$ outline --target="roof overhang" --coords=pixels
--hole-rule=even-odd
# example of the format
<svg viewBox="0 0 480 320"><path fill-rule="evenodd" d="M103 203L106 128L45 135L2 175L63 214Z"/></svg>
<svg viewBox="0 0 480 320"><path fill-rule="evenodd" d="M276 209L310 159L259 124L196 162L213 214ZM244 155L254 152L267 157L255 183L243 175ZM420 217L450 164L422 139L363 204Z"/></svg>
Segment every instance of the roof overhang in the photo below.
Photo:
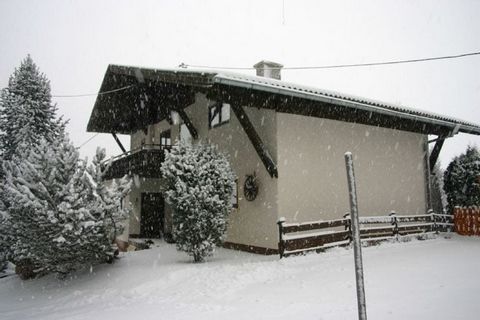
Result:
<svg viewBox="0 0 480 320"><path fill-rule="evenodd" d="M98 96L87 128L91 132L114 132L128 134L167 118L170 110L184 108L193 104L195 92L203 92L211 99L260 108L268 108L282 112L319 117L415 132L426 134L451 135L461 132L480 135L480 126L475 124L441 115L381 102L289 83L278 80L222 72L196 71L184 69L162 70L133 67L109 65L99 92L106 92L120 88L129 87L126 89Z"/></svg>
<svg viewBox="0 0 480 320"><path fill-rule="evenodd" d="M194 102L194 95L197 90L211 86L213 74L200 74L196 72L148 69L144 68L113 65L109 65L106 72L91 114L87 128L87 132L95 132L129 134L140 129L145 129L146 125L155 123L167 118L171 110L183 109Z"/></svg>

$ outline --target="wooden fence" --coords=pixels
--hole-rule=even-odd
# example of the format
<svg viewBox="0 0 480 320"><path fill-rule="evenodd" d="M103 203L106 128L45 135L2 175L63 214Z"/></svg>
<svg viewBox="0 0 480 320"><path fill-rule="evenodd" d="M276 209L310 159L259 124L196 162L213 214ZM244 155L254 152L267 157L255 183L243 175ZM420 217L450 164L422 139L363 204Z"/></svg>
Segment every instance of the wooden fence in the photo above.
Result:
<svg viewBox="0 0 480 320"><path fill-rule="evenodd" d="M467 235L471 236L473 235L480 236L480 208L476 207L454 207L454 220L455 230L458 234L463 235Z"/></svg>
<svg viewBox="0 0 480 320"><path fill-rule="evenodd" d="M300 223L286 223L284 219L280 219L278 223L279 231L279 237L278 250L281 258L287 255L310 251L319 251L334 246L341 246L350 244L351 240L351 220L349 215L345 215L342 219L323 221ZM394 211L387 216L380 216L360 217L360 233L362 241L367 242L377 242L394 238L413 236L423 236L442 231L453 231L453 220L451 215L442 215L431 212L425 215L397 215Z"/></svg>

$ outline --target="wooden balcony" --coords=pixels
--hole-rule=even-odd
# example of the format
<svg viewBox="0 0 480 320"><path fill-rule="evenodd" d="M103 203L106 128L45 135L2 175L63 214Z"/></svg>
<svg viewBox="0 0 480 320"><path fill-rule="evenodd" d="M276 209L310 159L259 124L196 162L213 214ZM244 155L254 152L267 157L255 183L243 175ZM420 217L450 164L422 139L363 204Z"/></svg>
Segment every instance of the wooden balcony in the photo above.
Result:
<svg viewBox="0 0 480 320"><path fill-rule="evenodd" d="M104 164L107 168L104 178L106 180L123 177L125 175L137 175L144 178L161 178L160 167L165 157L165 147L161 147L158 145L143 145L141 148L124 153L105 162Z"/></svg>

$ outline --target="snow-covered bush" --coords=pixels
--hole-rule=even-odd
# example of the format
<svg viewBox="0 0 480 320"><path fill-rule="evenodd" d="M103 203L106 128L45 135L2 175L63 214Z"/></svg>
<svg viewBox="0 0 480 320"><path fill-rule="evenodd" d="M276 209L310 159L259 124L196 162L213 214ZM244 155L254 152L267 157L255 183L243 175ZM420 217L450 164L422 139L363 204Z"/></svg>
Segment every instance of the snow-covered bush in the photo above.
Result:
<svg viewBox="0 0 480 320"><path fill-rule="evenodd" d="M232 210L231 197L233 192L235 177L225 155L219 152L215 146L198 144L192 145L180 142L175 145L166 155L165 160L162 164L161 171L166 181L166 201L173 207L173 235L176 242L177 249L187 253L194 258L194 262L200 262L207 256L213 253L215 246L221 242L226 230L228 213Z"/></svg>
<svg viewBox="0 0 480 320"><path fill-rule="evenodd" d="M14 156L12 160L4 162L5 183L3 187L8 217L6 227L10 230L12 241L10 250L12 260L17 266L17 271L30 273L33 268L35 274L55 272L61 275L95 264L111 260L114 250L112 246L112 226L125 217L125 210L120 210L119 194L110 194L111 189L107 188L97 178L101 176L99 163L104 155L97 154L95 166L87 170L85 162L79 160L78 152L66 136L61 136L50 143L42 139L38 145L21 149L19 156ZM130 187L123 182L122 187ZM116 205L111 203L117 201Z"/></svg>
<svg viewBox="0 0 480 320"><path fill-rule="evenodd" d="M447 196L448 206L449 212L453 214L453 208L456 206L480 206L480 154L477 148L469 146L464 154L461 155L454 158L447 168L444 174L444 189Z"/></svg>

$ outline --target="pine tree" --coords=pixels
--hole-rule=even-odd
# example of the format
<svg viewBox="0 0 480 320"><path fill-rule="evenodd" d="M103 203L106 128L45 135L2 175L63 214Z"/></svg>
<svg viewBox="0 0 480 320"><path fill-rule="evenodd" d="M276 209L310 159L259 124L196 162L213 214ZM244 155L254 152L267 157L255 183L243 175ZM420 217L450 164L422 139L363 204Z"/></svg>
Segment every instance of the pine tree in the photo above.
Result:
<svg viewBox="0 0 480 320"><path fill-rule="evenodd" d="M110 193L118 190L100 186L90 174L84 162L79 160L78 152L65 135L61 136L50 143L42 139L39 144L30 148L20 148L21 154L8 161L4 162L5 182L4 188L7 205L8 220L6 226L10 231L12 239L10 253L13 262L28 274L24 277L52 272L62 275L95 264L111 260L113 255L111 217L124 216L126 210L114 211L121 205L108 202L118 200ZM106 200L101 197L113 197ZM104 206L107 202L111 207ZM94 174L98 169L92 169Z"/></svg>
<svg viewBox="0 0 480 320"><path fill-rule="evenodd" d="M8 83L8 87L2 90L0 96L0 153L3 160L10 160L17 151L18 146L23 145L28 148L36 144L43 138L50 142L52 141L63 132L66 124L62 119L56 119L56 114L57 108L51 101L50 85L49 81L44 74L40 72L30 56L28 55L21 63L20 67L15 70Z"/></svg>
<svg viewBox="0 0 480 320"><path fill-rule="evenodd" d="M444 189L447 196L448 206L448 211L452 213L455 206L480 206L480 153L476 147L469 146L464 154L461 155L454 158L447 168L444 174Z"/></svg>
<svg viewBox="0 0 480 320"><path fill-rule="evenodd" d="M177 249L184 252L193 257L195 262L203 261L205 257L212 254L215 248L222 240L226 230L228 213L232 210L231 198L233 191L235 178L226 156L218 152L215 146L208 145L192 145L181 142L173 147L166 155L165 160L162 164L161 171L166 181L166 201L173 207L173 235L176 242Z"/></svg>

